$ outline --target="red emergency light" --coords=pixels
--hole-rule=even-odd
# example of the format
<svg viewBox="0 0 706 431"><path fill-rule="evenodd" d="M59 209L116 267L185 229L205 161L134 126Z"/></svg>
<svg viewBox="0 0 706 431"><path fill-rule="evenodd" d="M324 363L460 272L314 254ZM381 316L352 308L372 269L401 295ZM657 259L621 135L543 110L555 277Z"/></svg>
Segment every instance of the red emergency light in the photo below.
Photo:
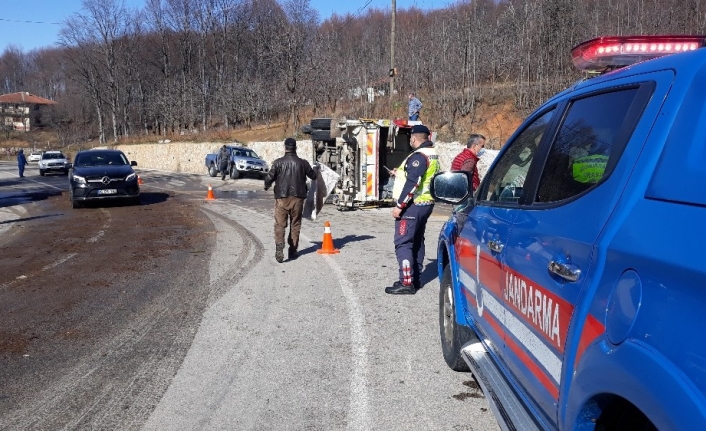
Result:
<svg viewBox="0 0 706 431"><path fill-rule="evenodd" d="M624 67L639 62L666 55L690 51L706 46L706 36L673 35L671 36L616 36L596 38L579 44L571 50L573 64L580 70L591 72L604 72Z"/></svg>

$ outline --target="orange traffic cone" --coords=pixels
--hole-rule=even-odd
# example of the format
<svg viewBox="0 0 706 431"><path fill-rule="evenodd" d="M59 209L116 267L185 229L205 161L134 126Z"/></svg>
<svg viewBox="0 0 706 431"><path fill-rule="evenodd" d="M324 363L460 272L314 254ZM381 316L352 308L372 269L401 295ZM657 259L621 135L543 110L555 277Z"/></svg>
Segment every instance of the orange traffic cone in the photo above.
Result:
<svg viewBox="0 0 706 431"><path fill-rule="evenodd" d="M214 200L216 199L211 186L209 183L208 188L208 190L206 198L206 200Z"/></svg>
<svg viewBox="0 0 706 431"><path fill-rule="evenodd" d="M140 176L138 175L137 177L138 181L138 185L143 185L144 183L144 182Z"/></svg>
<svg viewBox="0 0 706 431"><path fill-rule="evenodd" d="M321 254L336 254L340 252L340 250L334 248L331 232L330 224L329 220L324 223L324 234L322 244L322 248L316 251Z"/></svg>

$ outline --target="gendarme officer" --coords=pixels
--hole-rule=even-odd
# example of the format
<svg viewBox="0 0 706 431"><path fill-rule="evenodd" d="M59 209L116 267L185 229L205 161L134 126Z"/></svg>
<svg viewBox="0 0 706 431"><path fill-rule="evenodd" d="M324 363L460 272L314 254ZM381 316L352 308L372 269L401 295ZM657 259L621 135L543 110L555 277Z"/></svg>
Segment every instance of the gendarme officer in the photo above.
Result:
<svg viewBox="0 0 706 431"><path fill-rule="evenodd" d="M393 189L393 197L396 201L396 206L391 213L395 220L395 234L394 239L395 251L399 266L399 280L384 290L387 294L414 294L421 286L420 276L422 272L425 253L424 235L427 222L433 210L434 202L430 192L430 185L432 177L439 171L439 164L437 152L429 138L431 132L425 125L414 125L411 130L410 145L414 151L408 156L398 168L393 171L395 177Z"/></svg>

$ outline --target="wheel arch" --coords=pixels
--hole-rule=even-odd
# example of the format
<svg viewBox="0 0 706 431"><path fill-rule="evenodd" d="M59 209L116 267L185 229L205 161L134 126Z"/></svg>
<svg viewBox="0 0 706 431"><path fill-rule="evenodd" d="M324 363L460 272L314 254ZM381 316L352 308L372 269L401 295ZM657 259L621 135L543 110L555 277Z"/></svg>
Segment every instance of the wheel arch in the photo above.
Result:
<svg viewBox="0 0 706 431"><path fill-rule="evenodd" d="M580 360L569 387L569 395L566 400L566 408L560 412L563 429L572 430L593 430L597 421L618 405L634 406L635 410L642 413L658 429L678 429L682 430L701 429L706 422L706 398L686 377L683 373L664 357L635 340L629 340L618 346L611 345L604 340L590 346Z"/></svg>

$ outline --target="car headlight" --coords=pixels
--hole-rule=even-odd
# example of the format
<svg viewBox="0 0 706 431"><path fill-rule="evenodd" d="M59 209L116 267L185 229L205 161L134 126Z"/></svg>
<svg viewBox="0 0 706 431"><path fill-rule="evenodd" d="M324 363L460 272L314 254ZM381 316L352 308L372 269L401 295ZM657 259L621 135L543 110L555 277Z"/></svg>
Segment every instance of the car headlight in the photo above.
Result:
<svg viewBox="0 0 706 431"><path fill-rule="evenodd" d="M77 183L80 184L86 184L86 182L85 178L77 175L72 175L72 180Z"/></svg>
<svg viewBox="0 0 706 431"><path fill-rule="evenodd" d="M129 174L125 179L126 183L127 182L134 180L136 177L136 173L132 172L134 173Z"/></svg>

